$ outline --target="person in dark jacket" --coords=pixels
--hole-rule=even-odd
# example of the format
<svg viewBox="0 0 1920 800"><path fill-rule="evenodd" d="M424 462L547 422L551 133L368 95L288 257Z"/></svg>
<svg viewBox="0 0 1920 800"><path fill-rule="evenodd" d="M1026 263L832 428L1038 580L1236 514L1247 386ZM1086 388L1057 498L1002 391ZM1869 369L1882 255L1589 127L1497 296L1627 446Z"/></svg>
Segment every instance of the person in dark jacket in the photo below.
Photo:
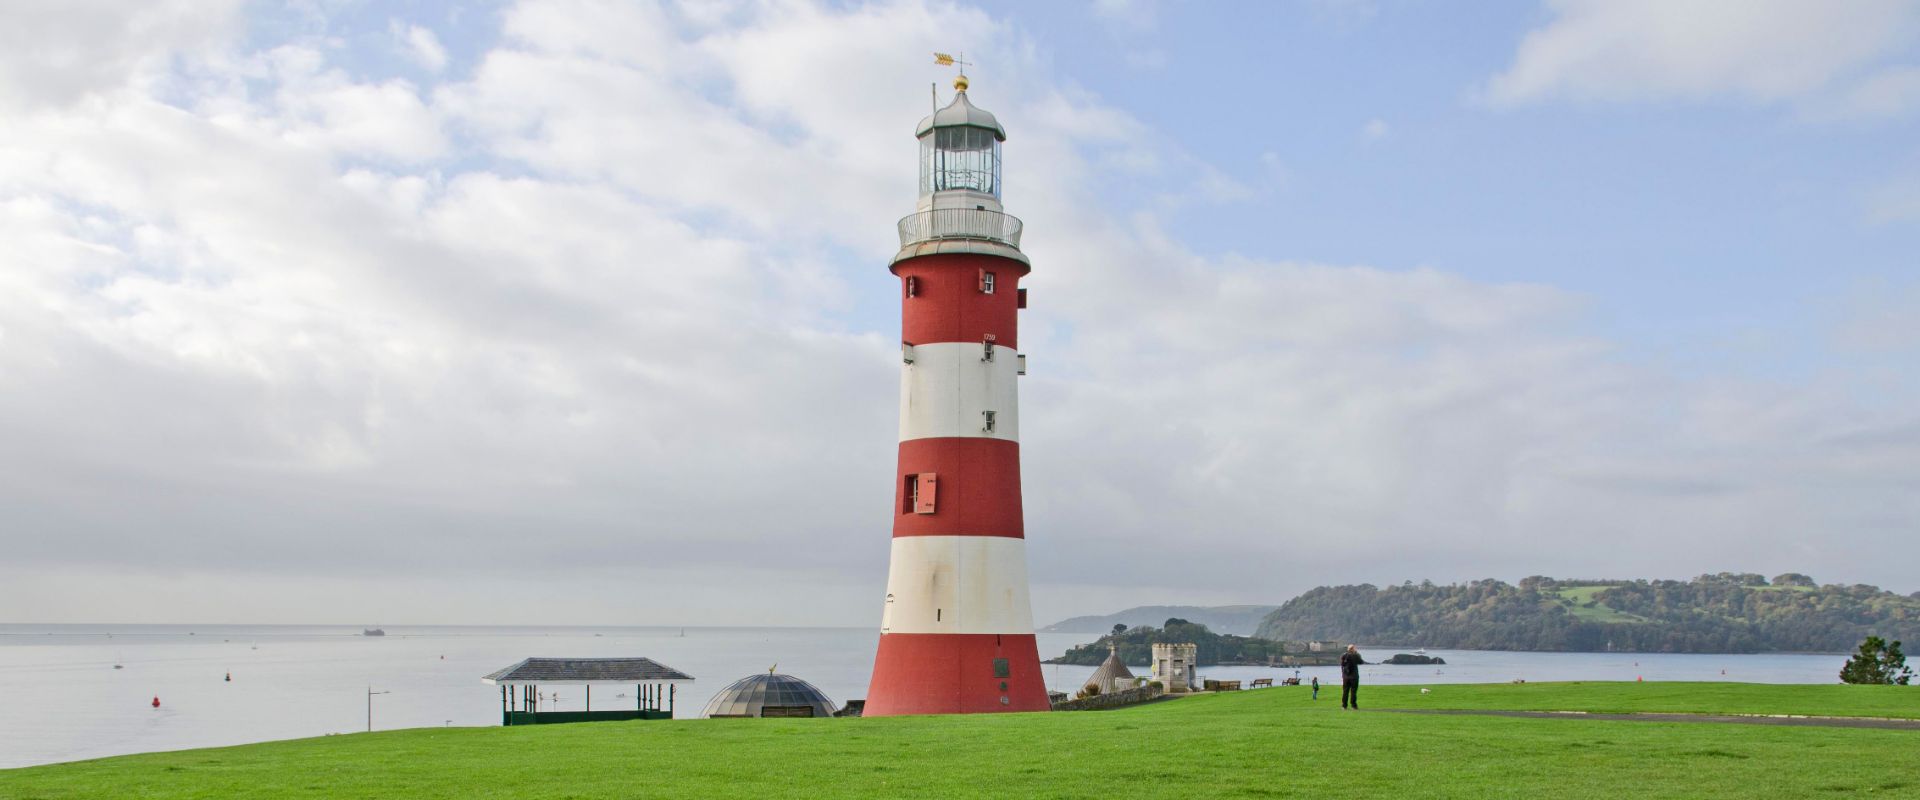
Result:
<svg viewBox="0 0 1920 800"><path fill-rule="evenodd" d="M1358 709L1357 691L1359 686L1360 671L1359 667L1365 662L1357 650L1357 646L1350 644L1340 660L1342 679L1342 708Z"/></svg>

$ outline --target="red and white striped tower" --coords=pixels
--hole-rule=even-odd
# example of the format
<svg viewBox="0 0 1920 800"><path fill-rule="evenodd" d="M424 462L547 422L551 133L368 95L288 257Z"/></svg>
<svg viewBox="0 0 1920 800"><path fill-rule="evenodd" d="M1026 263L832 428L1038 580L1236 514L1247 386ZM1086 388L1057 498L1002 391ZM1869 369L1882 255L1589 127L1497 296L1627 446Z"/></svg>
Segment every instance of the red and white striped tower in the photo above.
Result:
<svg viewBox="0 0 1920 800"><path fill-rule="evenodd" d="M863 713L869 716L1047 710L1049 703L1039 663L1029 604L1019 467L1017 377L1025 372L1017 341L1017 312L1026 302L1018 281L1030 271L1030 262L1018 249L1022 223L1001 211L1000 148L1006 134L993 115L970 104L963 74L952 102L920 123L921 161L919 210L898 223L902 247L890 266L903 288L903 345L899 450L890 572L875 667Z"/></svg>

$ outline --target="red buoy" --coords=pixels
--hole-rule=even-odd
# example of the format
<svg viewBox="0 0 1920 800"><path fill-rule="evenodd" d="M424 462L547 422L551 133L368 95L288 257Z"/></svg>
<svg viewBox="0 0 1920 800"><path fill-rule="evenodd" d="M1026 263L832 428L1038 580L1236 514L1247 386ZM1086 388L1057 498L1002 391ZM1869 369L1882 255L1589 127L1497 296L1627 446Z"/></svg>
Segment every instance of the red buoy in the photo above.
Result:
<svg viewBox="0 0 1920 800"><path fill-rule="evenodd" d="M161 707L161 701L156 695L151 702L152 707L157 708Z"/></svg>

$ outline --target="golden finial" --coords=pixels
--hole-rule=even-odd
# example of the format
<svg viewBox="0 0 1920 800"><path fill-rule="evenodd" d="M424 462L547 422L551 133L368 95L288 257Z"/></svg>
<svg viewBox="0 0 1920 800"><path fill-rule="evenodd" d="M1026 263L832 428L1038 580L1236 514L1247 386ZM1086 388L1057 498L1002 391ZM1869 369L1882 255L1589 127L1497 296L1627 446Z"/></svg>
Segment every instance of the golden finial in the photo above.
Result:
<svg viewBox="0 0 1920 800"><path fill-rule="evenodd" d="M969 88L969 82L967 77L963 74L959 74L955 79L953 84L956 91L964 92Z"/></svg>

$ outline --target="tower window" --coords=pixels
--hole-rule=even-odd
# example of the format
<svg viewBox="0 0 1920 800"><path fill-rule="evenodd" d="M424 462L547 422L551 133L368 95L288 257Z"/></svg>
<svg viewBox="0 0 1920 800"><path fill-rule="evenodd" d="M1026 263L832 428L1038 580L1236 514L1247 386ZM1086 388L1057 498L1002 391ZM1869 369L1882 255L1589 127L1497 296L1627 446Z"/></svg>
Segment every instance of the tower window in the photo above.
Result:
<svg viewBox="0 0 1920 800"><path fill-rule="evenodd" d="M995 432L995 420L996 412L992 410L984 410L983 413L984 420L983 431L989 433Z"/></svg>
<svg viewBox="0 0 1920 800"><path fill-rule="evenodd" d="M907 474L904 479L902 513L935 514L937 491L937 474L933 473Z"/></svg>
<svg viewBox="0 0 1920 800"><path fill-rule="evenodd" d="M993 294L995 291L996 279L996 273L989 271L982 271L980 278L980 287L982 292L986 294Z"/></svg>

